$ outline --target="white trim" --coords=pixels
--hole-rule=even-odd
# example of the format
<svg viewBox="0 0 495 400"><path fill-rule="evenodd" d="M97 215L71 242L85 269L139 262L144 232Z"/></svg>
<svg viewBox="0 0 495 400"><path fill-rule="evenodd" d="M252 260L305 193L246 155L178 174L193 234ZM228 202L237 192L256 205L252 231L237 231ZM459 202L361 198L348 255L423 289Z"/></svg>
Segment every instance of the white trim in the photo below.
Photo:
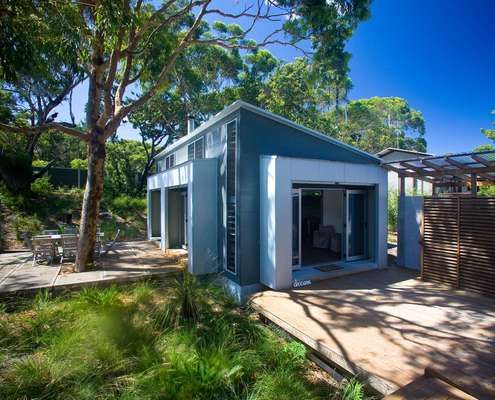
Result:
<svg viewBox="0 0 495 400"><path fill-rule="evenodd" d="M344 260L348 262L360 260L367 259L366 251L368 238L368 234L367 229L363 231L364 239L364 247L363 254L353 255L355 256L349 256L350 245L349 243L350 239L349 228L350 230L350 225L349 202L351 194L363 194L365 197L365 207L364 211L366 214L366 220L368 217L367 212L367 208L368 196L366 190L354 189L349 189L345 191L345 221L346 227L345 231L346 243L346 248Z"/></svg>
<svg viewBox="0 0 495 400"><path fill-rule="evenodd" d="M322 160L309 160L297 158L266 155L260 157L260 281L265 285L273 289L291 288L293 279L292 268L292 200L291 195L293 182L299 181L318 182L329 184L337 183L355 186L363 183L367 186L376 186L376 204L372 212L378 214L374 217L373 240L369 250L378 266L387 266L387 171L379 165L371 164L361 164Z"/></svg>
<svg viewBox="0 0 495 400"><path fill-rule="evenodd" d="M303 133L308 134L324 141L340 147L366 157L380 164L381 159L373 155L349 145L329 136L317 131L296 123L286 118L240 100L237 100L212 117L190 133L170 145L156 156L154 158L160 158L182 145L186 143L209 128L213 125L233 112L243 108L250 111L296 129Z"/></svg>

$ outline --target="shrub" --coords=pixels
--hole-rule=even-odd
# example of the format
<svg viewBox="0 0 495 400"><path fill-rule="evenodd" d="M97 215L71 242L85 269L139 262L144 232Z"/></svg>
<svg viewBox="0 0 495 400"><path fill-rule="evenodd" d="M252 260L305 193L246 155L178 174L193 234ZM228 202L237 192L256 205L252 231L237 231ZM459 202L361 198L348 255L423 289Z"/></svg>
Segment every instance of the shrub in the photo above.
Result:
<svg viewBox="0 0 495 400"><path fill-rule="evenodd" d="M33 160L32 165L34 167L38 167L42 168L48 165L48 162L44 160Z"/></svg>
<svg viewBox="0 0 495 400"><path fill-rule="evenodd" d="M43 177L36 179L31 185L31 191L36 194L43 197L47 197L53 193L54 191L54 187L52 183L50 181L48 176L43 176Z"/></svg>
<svg viewBox="0 0 495 400"><path fill-rule="evenodd" d="M388 227L389 231L396 231L397 229L398 213L398 196L397 191L390 190L388 193Z"/></svg>
<svg viewBox="0 0 495 400"><path fill-rule="evenodd" d="M482 196L495 196L495 185L491 185L489 186L481 186L479 190L478 194Z"/></svg>
<svg viewBox="0 0 495 400"><path fill-rule="evenodd" d="M72 159L70 163L70 167L73 169L87 169L88 162L87 159Z"/></svg>
<svg viewBox="0 0 495 400"><path fill-rule="evenodd" d="M22 240L24 234L28 234L30 237L38 233L41 229L42 224L39 219L36 215L31 216L20 214L15 214L12 219L12 223L16 236L17 240Z"/></svg>
<svg viewBox="0 0 495 400"><path fill-rule="evenodd" d="M122 195L111 200L109 207L112 212L121 217L125 219L131 218L135 218L136 216L144 214L146 210L146 198L136 198L124 195Z"/></svg>
<svg viewBox="0 0 495 400"><path fill-rule="evenodd" d="M334 394L332 398L334 400L365 400L365 393L363 385L358 381L354 377L348 381L344 380L341 384L338 389Z"/></svg>

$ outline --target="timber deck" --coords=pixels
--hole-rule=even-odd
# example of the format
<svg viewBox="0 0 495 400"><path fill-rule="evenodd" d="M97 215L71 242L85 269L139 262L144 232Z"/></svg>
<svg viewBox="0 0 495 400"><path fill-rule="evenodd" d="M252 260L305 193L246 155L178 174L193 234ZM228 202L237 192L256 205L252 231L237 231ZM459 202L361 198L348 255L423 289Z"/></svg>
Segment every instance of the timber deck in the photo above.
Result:
<svg viewBox="0 0 495 400"><path fill-rule="evenodd" d="M267 318L310 347L319 355L348 373L360 375L373 388L383 394L389 394L423 376L426 367L433 366L441 373L457 370L465 392L477 398L495 398L495 376L491 373L495 362L495 299L450 290L437 285L418 280L414 271L397 268L389 268L319 282L307 287L282 291L266 291L252 296L252 305Z"/></svg>

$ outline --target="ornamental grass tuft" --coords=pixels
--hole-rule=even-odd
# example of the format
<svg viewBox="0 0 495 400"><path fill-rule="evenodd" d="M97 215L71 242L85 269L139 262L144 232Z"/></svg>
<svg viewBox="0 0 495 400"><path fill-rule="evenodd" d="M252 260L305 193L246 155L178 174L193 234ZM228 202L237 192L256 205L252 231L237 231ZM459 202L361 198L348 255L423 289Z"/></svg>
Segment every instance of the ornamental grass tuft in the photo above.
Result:
<svg viewBox="0 0 495 400"><path fill-rule="evenodd" d="M41 292L33 299L19 300L0 307L0 399L238 399L253 400L276 399L362 399L363 395L356 384L347 390L315 382L308 372L315 368L306 358L306 348L301 344L283 337L258 321L248 309L239 308L220 288L199 282L187 273L175 282L143 282L119 287L101 288L88 288L54 298L47 292Z"/></svg>

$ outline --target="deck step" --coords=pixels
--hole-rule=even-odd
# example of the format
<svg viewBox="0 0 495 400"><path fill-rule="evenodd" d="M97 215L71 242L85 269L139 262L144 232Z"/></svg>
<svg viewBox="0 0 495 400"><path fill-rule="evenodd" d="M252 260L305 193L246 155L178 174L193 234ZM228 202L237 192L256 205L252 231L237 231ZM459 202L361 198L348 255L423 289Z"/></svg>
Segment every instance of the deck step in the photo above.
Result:
<svg viewBox="0 0 495 400"><path fill-rule="evenodd" d="M385 397L384 400L465 400L475 400L477 399L437 378L425 376L422 376L393 393Z"/></svg>

